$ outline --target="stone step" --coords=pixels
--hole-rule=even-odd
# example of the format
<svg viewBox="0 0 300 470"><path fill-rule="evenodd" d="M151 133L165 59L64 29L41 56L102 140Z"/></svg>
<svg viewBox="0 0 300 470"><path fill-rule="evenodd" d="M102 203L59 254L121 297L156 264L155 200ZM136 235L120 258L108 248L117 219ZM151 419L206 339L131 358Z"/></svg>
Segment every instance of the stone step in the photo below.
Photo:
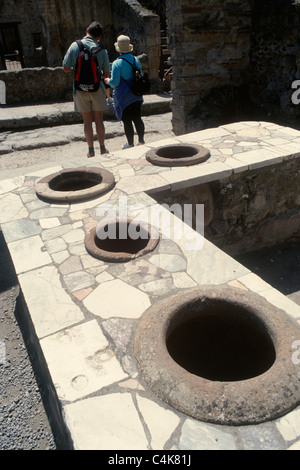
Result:
<svg viewBox="0 0 300 470"><path fill-rule="evenodd" d="M82 119L81 114L74 111L74 107L73 102L57 102L59 103L36 104L21 106L4 105L0 107L0 132L13 130L31 129L71 124L81 123ZM162 94L145 95L142 110L142 115L152 115L170 112L171 100L171 95L167 93L160 93ZM116 120L113 110L107 110L104 114L104 120Z"/></svg>

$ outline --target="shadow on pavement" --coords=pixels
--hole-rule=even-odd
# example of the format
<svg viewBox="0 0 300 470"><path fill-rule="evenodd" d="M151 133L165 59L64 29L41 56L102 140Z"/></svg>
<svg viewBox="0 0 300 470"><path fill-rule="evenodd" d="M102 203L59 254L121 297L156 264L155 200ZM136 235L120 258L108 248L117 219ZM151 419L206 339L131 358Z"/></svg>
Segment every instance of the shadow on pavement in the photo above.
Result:
<svg viewBox="0 0 300 470"><path fill-rule="evenodd" d="M259 250L236 257L237 261L241 263L268 283L273 287L300 305L300 240L292 240L276 246Z"/></svg>
<svg viewBox="0 0 300 470"><path fill-rule="evenodd" d="M0 231L0 293L5 291L19 284L17 278L11 257L4 238L1 229Z"/></svg>

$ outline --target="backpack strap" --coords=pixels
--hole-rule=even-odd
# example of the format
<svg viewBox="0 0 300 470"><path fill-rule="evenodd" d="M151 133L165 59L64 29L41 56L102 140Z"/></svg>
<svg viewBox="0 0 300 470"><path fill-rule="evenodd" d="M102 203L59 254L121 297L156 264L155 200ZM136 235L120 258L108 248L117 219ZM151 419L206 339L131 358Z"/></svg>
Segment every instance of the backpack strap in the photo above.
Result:
<svg viewBox="0 0 300 470"><path fill-rule="evenodd" d="M130 65L131 65L134 71L134 74L137 70L138 71L141 73L141 72L135 64L135 56L134 59L134 64L133 64L126 59L122 57L119 57L119 59L121 59L128 63ZM127 80L126 80L122 77L120 77L122 81L123 80L126 84L127 83L128 86L130 86Z"/></svg>
<svg viewBox="0 0 300 470"><path fill-rule="evenodd" d="M135 56L134 59L134 64L133 64L126 59L122 57L119 57L119 59L121 59L125 61L126 62L131 65L134 70L134 71L139 70L137 66L135 64Z"/></svg>
<svg viewBox="0 0 300 470"><path fill-rule="evenodd" d="M80 75L81 67L81 63L79 63L79 58L78 56L74 69L74 74L75 80L78 80ZM76 42L79 48L79 55L80 57L80 53L84 50L84 46L82 41L80 40L76 40Z"/></svg>
<svg viewBox="0 0 300 470"><path fill-rule="evenodd" d="M101 45L100 45L92 47L92 48L89 50L92 55L98 54L97 53L101 50L105 48ZM76 42L80 50L80 52L86 49L87 50L89 49L85 47L82 41L83 40L76 40Z"/></svg>
<svg viewBox="0 0 300 470"><path fill-rule="evenodd" d="M93 55L97 54L100 50L104 49L104 47L100 45L98 46L94 46L93 49L92 47L90 51L92 55Z"/></svg>
<svg viewBox="0 0 300 470"><path fill-rule="evenodd" d="M86 48L85 47L82 41L80 40L76 40L76 42L81 52L82 51Z"/></svg>

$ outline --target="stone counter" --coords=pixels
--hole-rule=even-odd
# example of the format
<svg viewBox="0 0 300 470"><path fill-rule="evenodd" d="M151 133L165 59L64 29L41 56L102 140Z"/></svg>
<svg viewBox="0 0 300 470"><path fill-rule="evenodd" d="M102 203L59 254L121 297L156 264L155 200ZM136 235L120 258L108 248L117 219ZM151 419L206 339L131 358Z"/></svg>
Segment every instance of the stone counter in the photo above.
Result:
<svg viewBox="0 0 300 470"><path fill-rule="evenodd" d="M84 159L65 166L36 171L0 183L0 223L18 278L26 306L33 338L51 378L48 398L52 405L53 418L70 439L70 444L74 449L181 450L270 448L285 449L299 446L299 408L276 420L255 426L240 426L215 425L196 420L177 411L159 400L144 383L132 352L133 336L140 318L148 308L170 295L209 284L250 291L261 296L297 322L300 318L300 307L295 304L184 223L154 200L163 191L175 191L206 183L220 182L222 186L231 177L246 176L254 170L270 168L285 161L299 161L295 146L300 135L291 129L281 128L270 123L244 122L179 137L93 159L87 164L111 171L117 181L114 189L101 197L83 202L57 203L44 201L36 196L35 183L42 177L65 168L77 168L88 163ZM85 235L103 215L102 207L114 207L117 214L122 200L126 202L132 216L137 219L155 215L161 237L159 243L153 252L125 263L104 262L88 255L84 243ZM158 167L150 164L145 157L148 149L178 142L194 142L210 148L211 158L202 164L184 168Z"/></svg>

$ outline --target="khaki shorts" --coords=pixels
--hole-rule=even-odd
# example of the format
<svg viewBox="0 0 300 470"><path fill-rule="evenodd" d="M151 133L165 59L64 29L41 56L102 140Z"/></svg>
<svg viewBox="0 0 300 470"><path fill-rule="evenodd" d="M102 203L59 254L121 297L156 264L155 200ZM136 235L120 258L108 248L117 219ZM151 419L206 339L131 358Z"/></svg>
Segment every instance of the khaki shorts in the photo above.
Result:
<svg viewBox="0 0 300 470"><path fill-rule="evenodd" d="M74 103L75 111L80 112L103 111L107 109L106 99L106 95L104 91L100 88L97 92L90 92L76 91L74 98Z"/></svg>

